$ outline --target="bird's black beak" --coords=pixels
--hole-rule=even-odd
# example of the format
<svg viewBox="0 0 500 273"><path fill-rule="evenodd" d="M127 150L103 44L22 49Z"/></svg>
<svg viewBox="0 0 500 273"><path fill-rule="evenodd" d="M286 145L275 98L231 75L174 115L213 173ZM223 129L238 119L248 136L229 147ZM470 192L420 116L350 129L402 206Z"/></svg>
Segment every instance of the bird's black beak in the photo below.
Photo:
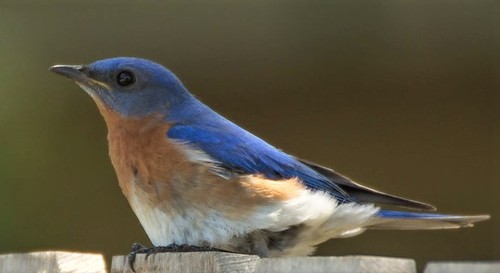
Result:
<svg viewBox="0 0 500 273"><path fill-rule="evenodd" d="M51 67L48 70L77 82L87 82L88 80L89 75L88 74L89 70L87 66L83 65L55 65Z"/></svg>
<svg viewBox="0 0 500 273"><path fill-rule="evenodd" d="M92 89L99 89L112 90L107 83L94 79L90 74L90 68L85 65L55 65L51 67L48 70L63 76L74 81L82 87L84 86L88 87Z"/></svg>
<svg viewBox="0 0 500 273"><path fill-rule="evenodd" d="M75 81L83 81L87 80L88 76L88 72L89 70L87 66L85 65L71 65L60 64L49 67L49 70L55 73Z"/></svg>

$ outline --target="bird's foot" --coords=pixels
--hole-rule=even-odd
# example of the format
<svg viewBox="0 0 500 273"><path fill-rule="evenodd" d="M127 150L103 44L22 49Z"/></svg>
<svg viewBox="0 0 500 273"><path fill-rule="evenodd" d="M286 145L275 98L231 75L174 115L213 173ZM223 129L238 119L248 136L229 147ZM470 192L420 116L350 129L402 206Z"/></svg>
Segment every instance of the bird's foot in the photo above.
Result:
<svg viewBox="0 0 500 273"><path fill-rule="evenodd" d="M132 271L135 272L134 264L136 259L136 255L146 253L144 252L148 250L148 248L138 243L133 243L131 247L131 250L127 257L128 263Z"/></svg>
<svg viewBox="0 0 500 273"><path fill-rule="evenodd" d="M150 255L158 253L175 252L206 252L210 251L229 252L227 251L219 249L206 246L196 246L183 244L181 245L175 244L171 244L167 246L160 246L147 248L142 245L138 243L134 243L131 248L131 252L129 253L127 258L129 265L133 272L135 272L134 264L137 254L146 254L145 259L147 259Z"/></svg>

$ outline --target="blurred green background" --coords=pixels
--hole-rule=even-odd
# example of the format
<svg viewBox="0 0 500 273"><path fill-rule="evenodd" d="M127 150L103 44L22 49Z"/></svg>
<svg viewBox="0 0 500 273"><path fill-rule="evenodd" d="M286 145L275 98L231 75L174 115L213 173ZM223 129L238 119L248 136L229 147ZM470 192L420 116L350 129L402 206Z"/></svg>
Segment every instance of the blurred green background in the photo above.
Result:
<svg viewBox="0 0 500 273"><path fill-rule="evenodd" d="M0 253L52 249L101 252L109 256L127 253L132 242L150 243L121 193L107 155L106 128L92 100L75 85L47 71L50 65L61 63L79 64L113 56L138 56L152 59L172 69L193 93L222 114L289 153L332 167L362 183L385 191L432 203L443 212L471 214L488 212L494 218L471 229L444 231L369 231L355 238L329 241L319 248L318 255L340 255L361 254L416 258L420 266L428 260L487 260L500 258L500 188L500 130L499 1L378 1L153 1L1 1L0 9Z"/></svg>

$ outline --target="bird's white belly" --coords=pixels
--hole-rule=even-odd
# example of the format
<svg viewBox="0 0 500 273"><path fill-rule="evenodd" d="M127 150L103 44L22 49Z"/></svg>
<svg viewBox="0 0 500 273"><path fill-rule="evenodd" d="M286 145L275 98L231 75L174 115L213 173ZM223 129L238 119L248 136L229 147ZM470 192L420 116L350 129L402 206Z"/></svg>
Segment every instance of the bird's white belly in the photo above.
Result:
<svg viewBox="0 0 500 273"><path fill-rule="evenodd" d="M154 246L165 246L173 243L200 246L209 246L221 248L235 243L235 237L240 239L255 231L262 230L277 232L283 231L293 226L304 225L303 232L297 235L297 243L292 247L283 251L270 251L268 256L308 255L314 250L314 246L333 237L341 237L360 232L379 209L369 205L345 204L340 205L326 193L306 190L298 196L292 199L262 206L255 210L252 214L240 219L230 219L224 215L224 210L210 208L198 203L194 200L190 202L182 201L178 203L164 204L157 202L151 202L152 198L149 193L144 192L140 187L134 186L128 197L130 204Z"/></svg>

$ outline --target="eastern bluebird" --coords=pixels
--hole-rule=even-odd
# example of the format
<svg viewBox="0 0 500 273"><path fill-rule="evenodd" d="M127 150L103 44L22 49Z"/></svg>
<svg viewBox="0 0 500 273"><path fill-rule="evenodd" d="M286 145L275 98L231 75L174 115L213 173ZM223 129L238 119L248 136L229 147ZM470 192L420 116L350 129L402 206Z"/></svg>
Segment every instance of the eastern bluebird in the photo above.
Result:
<svg viewBox="0 0 500 273"><path fill-rule="evenodd" d="M154 246L182 245L221 249L226 251L258 255L262 257L309 255L317 245L330 239L354 236L368 229L440 229L470 227L475 222L488 219L488 215L464 216L390 210L379 207L385 205L430 211L436 209L431 205L381 192L358 184L331 169L292 156L276 148L221 116L190 94L174 74L159 64L140 58L119 57L97 61L89 65L56 65L49 69L74 81L93 98L108 127L109 154L123 192Z"/></svg>

